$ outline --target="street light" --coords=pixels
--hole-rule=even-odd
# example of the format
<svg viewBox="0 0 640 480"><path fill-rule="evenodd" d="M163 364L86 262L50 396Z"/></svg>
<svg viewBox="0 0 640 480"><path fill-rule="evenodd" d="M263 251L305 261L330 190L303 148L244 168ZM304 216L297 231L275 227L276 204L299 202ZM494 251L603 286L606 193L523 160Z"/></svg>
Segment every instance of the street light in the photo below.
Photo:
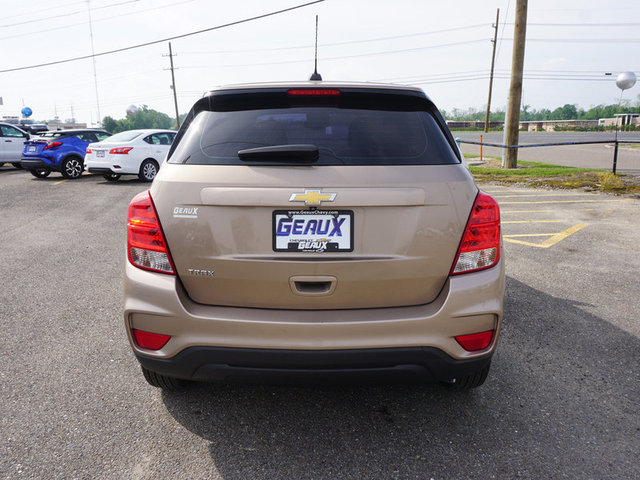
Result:
<svg viewBox="0 0 640 480"><path fill-rule="evenodd" d="M637 79L635 73L630 71L619 73L616 79L616 84L621 91L618 107L620 106L624 90L632 88L635 84ZM613 172L615 175L616 171L618 150L618 120L616 117L615 143L614 146Z"/></svg>

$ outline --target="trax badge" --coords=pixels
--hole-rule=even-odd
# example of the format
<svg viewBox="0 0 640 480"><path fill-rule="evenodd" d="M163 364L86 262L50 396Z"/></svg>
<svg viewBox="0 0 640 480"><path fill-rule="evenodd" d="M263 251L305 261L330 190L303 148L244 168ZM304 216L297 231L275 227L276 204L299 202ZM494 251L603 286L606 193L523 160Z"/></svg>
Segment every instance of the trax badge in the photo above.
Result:
<svg viewBox="0 0 640 480"><path fill-rule="evenodd" d="M307 190L305 189L304 193L293 193L290 198L288 202L300 202L304 201L306 206L319 206L323 200L324 201L333 202L337 194L335 193L323 193L319 190Z"/></svg>

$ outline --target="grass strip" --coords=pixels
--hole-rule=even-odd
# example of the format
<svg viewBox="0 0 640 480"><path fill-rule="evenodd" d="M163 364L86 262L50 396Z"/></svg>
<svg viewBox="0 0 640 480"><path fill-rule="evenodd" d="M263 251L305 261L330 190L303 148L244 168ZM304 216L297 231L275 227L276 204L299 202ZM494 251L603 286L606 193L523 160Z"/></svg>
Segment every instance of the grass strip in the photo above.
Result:
<svg viewBox="0 0 640 480"><path fill-rule="evenodd" d="M518 167L514 169L505 169L500 166L500 160L496 158L489 158L487 162L482 165L471 165L470 170L477 182L482 183L517 184L535 188L568 189L583 189L587 191L596 191L624 195L628 194L640 197L640 177L620 174L615 175L608 171L600 169L569 167L536 162L518 161ZM472 155L465 158L474 158Z"/></svg>

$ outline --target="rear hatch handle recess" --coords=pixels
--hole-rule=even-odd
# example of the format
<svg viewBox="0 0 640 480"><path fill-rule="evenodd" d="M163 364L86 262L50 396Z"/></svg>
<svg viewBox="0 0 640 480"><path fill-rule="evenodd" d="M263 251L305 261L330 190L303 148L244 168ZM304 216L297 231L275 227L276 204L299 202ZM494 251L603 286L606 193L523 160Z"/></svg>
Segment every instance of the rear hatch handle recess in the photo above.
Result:
<svg viewBox="0 0 640 480"><path fill-rule="evenodd" d="M309 164L316 163L319 157L319 150L317 146L309 144L293 144L289 145L278 145L239 150L238 157L244 161L255 161L280 162Z"/></svg>

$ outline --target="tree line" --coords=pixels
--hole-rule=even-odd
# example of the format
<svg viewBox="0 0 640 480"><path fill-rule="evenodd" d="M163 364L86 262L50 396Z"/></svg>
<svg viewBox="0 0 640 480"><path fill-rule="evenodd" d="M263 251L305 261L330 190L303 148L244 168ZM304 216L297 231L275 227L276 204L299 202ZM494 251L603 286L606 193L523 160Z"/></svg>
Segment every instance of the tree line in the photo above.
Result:
<svg viewBox="0 0 640 480"><path fill-rule="evenodd" d="M543 108L538 110L533 108L529 105L523 105L520 114L520 121L527 121L564 120L596 120L602 118L612 118L615 114L630 113L640 113L640 94L637 101L632 103L630 100L622 101L620 105L600 105L594 106L586 110L574 104L566 104L553 110ZM462 109L453 108L451 111L442 110L441 112L445 119L449 120L464 121L484 121L486 112L485 110L479 110L474 108ZM490 121L495 122L504 122L506 113L502 108L490 113Z"/></svg>
<svg viewBox="0 0 640 480"><path fill-rule="evenodd" d="M147 105L143 105L134 112L128 113L125 118L117 120L109 116L104 117L102 121L102 128L113 134L128 130L139 129L176 129L176 123L175 118L161 112L151 109ZM186 114L179 115L181 123Z"/></svg>
<svg viewBox="0 0 640 480"><path fill-rule="evenodd" d="M619 105L597 105L586 110L574 104L566 104L553 110L543 108L538 110L528 105L523 105L520 114L520 121L571 120L596 120L602 118L610 118L619 113L640 113L640 95L635 104L628 100L623 102ZM151 109L147 105L143 105L136 111L129 114L124 118L117 120L109 116L103 117L102 128L114 134L125 130L154 128L161 129L175 129L175 119L164 113ZM462 109L454 108L450 111L440 110L446 120L466 121L485 121L485 111L474 108ZM505 122L505 110L498 109L490 114L490 122ZM181 122L187 114L182 114L179 121Z"/></svg>

